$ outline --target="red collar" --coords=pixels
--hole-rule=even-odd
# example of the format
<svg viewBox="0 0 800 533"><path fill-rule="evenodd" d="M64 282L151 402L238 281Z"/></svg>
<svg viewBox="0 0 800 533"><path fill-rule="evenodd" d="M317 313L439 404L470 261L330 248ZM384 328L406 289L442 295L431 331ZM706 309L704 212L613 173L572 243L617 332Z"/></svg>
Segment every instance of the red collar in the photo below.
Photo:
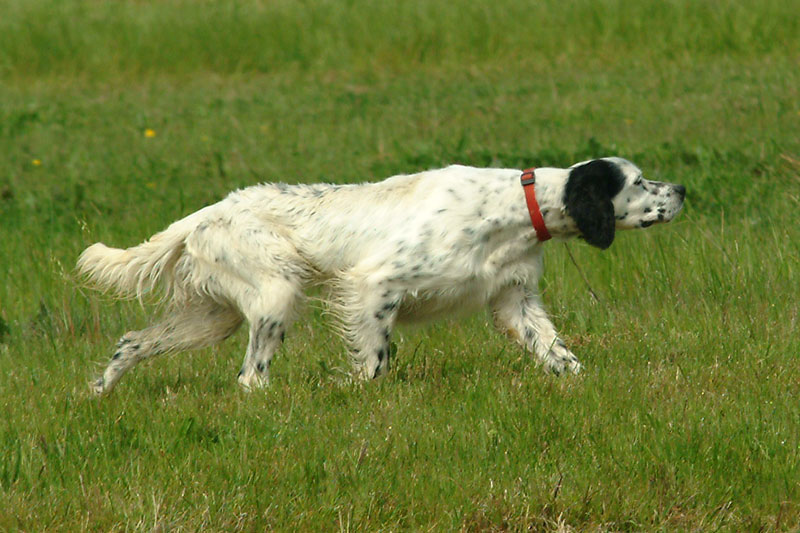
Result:
<svg viewBox="0 0 800 533"><path fill-rule="evenodd" d="M535 194L535 168L530 168L523 171L520 179L525 193L526 201L531 221L536 233L538 240L542 242L549 240L551 236L546 227Z"/></svg>

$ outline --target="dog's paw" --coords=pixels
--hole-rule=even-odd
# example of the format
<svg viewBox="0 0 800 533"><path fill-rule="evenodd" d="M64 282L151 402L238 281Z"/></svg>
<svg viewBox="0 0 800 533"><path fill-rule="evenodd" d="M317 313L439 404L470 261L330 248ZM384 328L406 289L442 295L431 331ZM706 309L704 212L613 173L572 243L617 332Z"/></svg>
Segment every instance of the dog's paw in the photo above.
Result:
<svg viewBox="0 0 800 533"><path fill-rule="evenodd" d="M238 382L244 392L250 392L256 389L266 388L269 384L269 380L266 376L262 376L254 372L242 372L241 371L238 376Z"/></svg>
<svg viewBox="0 0 800 533"><path fill-rule="evenodd" d="M545 358L544 365L545 369L551 373L557 376L569 373L575 375L579 374L582 370L582 366L577 357L572 352L562 345L561 345L549 351Z"/></svg>
<svg viewBox="0 0 800 533"><path fill-rule="evenodd" d="M578 374L582 371L583 367L577 358L573 355L571 359L566 366L566 371L574 375Z"/></svg>
<svg viewBox="0 0 800 533"><path fill-rule="evenodd" d="M105 378L101 377L89 383L90 390L96 396L102 396L106 394L110 389L106 385Z"/></svg>
<svg viewBox="0 0 800 533"><path fill-rule="evenodd" d="M375 370L367 368L366 365L356 365L353 370L351 374L351 379L355 382L366 382L371 380L376 377L375 374Z"/></svg>

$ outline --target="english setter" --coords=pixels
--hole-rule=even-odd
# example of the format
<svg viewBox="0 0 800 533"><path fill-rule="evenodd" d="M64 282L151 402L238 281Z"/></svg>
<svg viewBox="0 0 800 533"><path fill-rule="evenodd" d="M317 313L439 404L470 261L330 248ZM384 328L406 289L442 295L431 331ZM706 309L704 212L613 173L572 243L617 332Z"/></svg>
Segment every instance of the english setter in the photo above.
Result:
<svg viewBox="0 0 800 533"><path fill-rule="evenodd" d="M581 363L562 341L547 316L538 293L544 241L551 236L562 239L577 236L604 250L612 243L616 230L640 228L671 220L681 209L685 194L684 186L645 180L640 169L625 159L611 157L579 163L567 169L539 168L526 171L455 166L358 185L307 185L263 184L245 188L174 223L142 244L123 250L97 243L84 250L76 267L94 286L115 292L117 296L144 297L161 288L167 309L159 324L123 335L103 375L91 384L97 394L109 393L124 373L139 362L154 355L212 345L226 339L246 320L249 326L249 340L238 380L245 389L267 385L270 361L283 340L305 288L317 282L330 287L330 301L350 347L356 376L373 378L388 370L391 332L396 322L422 320L489 305L498 328L508 333L552 373L579 372Z"/></svg>

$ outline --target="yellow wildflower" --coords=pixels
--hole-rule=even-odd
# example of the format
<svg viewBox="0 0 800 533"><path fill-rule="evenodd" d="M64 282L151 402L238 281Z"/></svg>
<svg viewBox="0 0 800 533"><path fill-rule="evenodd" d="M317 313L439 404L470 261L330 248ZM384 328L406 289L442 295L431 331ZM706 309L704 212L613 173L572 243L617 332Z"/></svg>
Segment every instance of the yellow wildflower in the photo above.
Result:
<svg viewBox="0 0 800 533"><path fill-rule="evenodd" d="M152 138L156 136L156 132L152 129L148 128L144 130L144 136L147 138Z"/></svg>

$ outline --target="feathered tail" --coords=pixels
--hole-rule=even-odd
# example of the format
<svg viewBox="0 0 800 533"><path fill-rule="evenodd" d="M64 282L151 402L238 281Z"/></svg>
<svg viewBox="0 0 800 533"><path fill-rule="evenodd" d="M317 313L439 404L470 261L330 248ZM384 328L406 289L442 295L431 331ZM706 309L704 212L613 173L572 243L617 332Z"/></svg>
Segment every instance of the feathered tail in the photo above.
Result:
<svg viewBox="0 0 800 533"><path fill-rule="evenodd" d="M101 243L94 244L85 249L77 261L77 271L83 275L88 283L96 288L113 293L116 297L142 298L150 294L159 284L164 288L164 298L176 291L175 267L184 250L186 237L197 227L196 213L170 225L166 230L156 234L142 244L126 249L111 248Z"/></svg>

